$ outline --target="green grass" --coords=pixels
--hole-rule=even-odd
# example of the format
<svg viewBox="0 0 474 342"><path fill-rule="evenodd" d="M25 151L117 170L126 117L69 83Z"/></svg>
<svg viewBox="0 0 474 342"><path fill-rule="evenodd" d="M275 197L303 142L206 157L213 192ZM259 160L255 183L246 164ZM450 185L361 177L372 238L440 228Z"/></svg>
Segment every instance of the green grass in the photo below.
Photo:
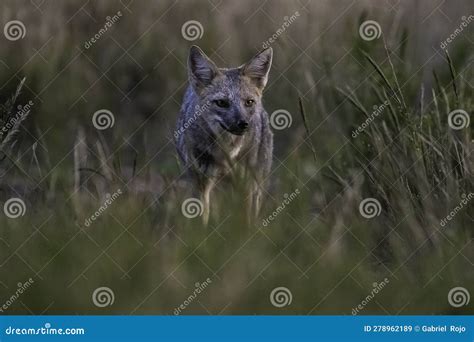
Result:
<svg viewBox="0 0 474 342"><path fill-rule="evenodd" d="M14 220L0 214L0 305L14 294L18 283L33 278L35 283L4 312L8 314L171 314L193 293L196 284L210 278L213 282L184 309L182 314L349 314L373 291L373 284L388 279L388 284L361 310L361 314L472 314L473 304L454 309L447 300L449 290L460 285L474 294L473 201L466 204L445 227L440 223L473 189L472 125L457 131L448 126L448 113L457 109L474 112L472 46L462 35L449 47L450 55L436 55L428 41L443 41L446 33L429 36L424 26L415 26L369 6L358 5L347 13L340 9L349 5L308 5L312 15L322 20L317 23L296 1L263 8L274 20L269 22L261 12L241 26L253 11L250 1L235 12L225 3L216 19L206 19L209 7L178 2L161 20L157 20L170 4L134 5L104 38L82 54L78 50L120 6L108 2L85 7L97 22L81 11L68 24L64 24L78 9L72 5L45 5L41 19L45 37L29 29L27 39L0 46L1 58L10 68L0 69L1 97L7 102L23 77L27 78L20 95L13 96L17 105L34 98L35 106L17 134L2 149L8 157L0 160L0 203L17 196L26 201L26 215ZM219 183L208 228L182 214L183 186L176 181L181 172L170 140L186 79L185 60L189 44L180 35L181 24L190 19L202 20L206 32L199 43L220 65L236 65L251 56L278 27L282 17L300 9L303 15L273 44L275 59L264 101L268 112L284 108L292 113L292 127L275 133L275 159L261 220L273 213L296 188L300 193L269 225L246 223L244 198L239 185L224 180ZM379 39L367 43L357 35L360 22L373 18L380 22L385 34ZM103 108L113 111L116 123L112 129L97 131L91 123L92 113ZM92 292L103 285L114 290L115 304L101 309L92 303ZM278 309L270 303L270 292L281 285L292 292L292 304ZM376 198L381 204L380 214L372 219L362 217L358 205L366 198ZM88 227L83 223L119 188L123 193ZM388 106L354 139L350 134L387 100ZM31 47L41 48L51 34L55 38L43 50L46 61L37 56L22 67L32 55ZM12 114L11 104L2 109L1 123ZM0 5L13 11L28 4L7 3ZM27 27L35 22L31 14L21 17ZM216 54L211 53L229 37L230 41ZM329 19L343 13L335 27ZM117 44L130 49L128 57ZM412 12L411 18L421 18L423 14ZM294 44L308 49L304 55ZM425 64L434 53L435 63ZM357 21L351 13L361 14Z"/></svg>

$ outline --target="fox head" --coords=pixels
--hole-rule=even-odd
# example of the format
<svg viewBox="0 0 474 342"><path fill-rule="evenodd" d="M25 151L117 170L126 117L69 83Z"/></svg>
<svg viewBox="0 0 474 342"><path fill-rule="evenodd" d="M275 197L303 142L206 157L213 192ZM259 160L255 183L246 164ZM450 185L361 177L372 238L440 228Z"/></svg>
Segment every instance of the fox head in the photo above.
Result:
<svg viewBox="0 0 474 342"><path fill-rule="evenodd" d="M188 64L189 81L200 100L200 105L205 105L207 110L200 115L214 131L226 131L235 135L242 135L256 125L251 124L254 116L263 110L262 105L262 95L264 87L267 83L269 71L271 66L273 53L271 48L265 49L252 58L249 62L239 67L230 69L218 68L204 53L198 46L192 46L189 53Z"/></svg>

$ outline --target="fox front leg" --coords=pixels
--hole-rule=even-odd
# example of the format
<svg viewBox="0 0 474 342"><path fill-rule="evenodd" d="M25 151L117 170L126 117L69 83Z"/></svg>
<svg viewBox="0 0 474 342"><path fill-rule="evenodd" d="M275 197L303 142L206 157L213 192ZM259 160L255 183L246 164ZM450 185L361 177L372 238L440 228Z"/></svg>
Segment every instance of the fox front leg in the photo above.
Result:
<svg viewBox="0 0 474 342"><path fill-rule="evenodd" d="M206 182L201 182L199 187L197 187L195 197L200 199L200 200L202 204L202 217L203 225L206 226L208 225L210 214L210 210L211 202L210 200L211 192L214 186L213 182L209 180L204 181Z"/></svg>
<svg viewBox="0 0 474 342"><path fill-rule="evenodd" d="M203 207L203 213L202 217L203 219L203 223L206 227L208 225L210 213L210 195L213 185L212 183L208 183L205 188L202 195Z"/></svg>
<svg viewBox="0 0 474 342"><path fill-rule="evenodd" d="M247 220L250 225L255 223L259 216L262 203L262 198L263 192L261 187L258 181L253 181L250 185L248 190L247 211Z"/></svg>

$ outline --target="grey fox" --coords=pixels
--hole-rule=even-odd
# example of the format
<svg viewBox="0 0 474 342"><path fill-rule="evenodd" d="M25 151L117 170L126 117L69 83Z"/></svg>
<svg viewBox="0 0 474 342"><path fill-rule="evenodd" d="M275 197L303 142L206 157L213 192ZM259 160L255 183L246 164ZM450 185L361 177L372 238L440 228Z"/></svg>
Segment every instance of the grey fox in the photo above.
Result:
<svg viewBox="0 0 474 342"><path fill-rule="evenodd" d="M247 206L249 219L257 218L261 205L263 187L271 169L273 145L273 134L270 129L268 115L262 106L262 93L267 82L273 54L272 48L268 48L260 52L247 63L237 68L218 68L204 53L198 46L192 46L189 53L188 66L189 84L185 93L174 136L178 154L186 170L186 175L192 186L194 196L203 202L203 220L206 225L209 217L211 190L219 179L233 170L235 166L241 165L245 171L248 196Z"/></svg>

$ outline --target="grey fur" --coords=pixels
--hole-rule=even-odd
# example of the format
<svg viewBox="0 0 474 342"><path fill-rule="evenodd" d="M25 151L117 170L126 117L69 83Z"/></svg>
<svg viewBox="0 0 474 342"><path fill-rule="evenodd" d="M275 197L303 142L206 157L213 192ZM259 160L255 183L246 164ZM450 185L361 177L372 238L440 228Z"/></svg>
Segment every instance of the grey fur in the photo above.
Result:
<svg viewBox="0 0 474 342"><path fill-rule="evenodd" d="M244 166L248 195L249 218L256 218L260 209L264 184L271 168L273 144L273 135L270 129L268 115L262 106L262 93L267 81L272 59L272 48L264 50L251 59L248 63L236 68L227 69L219 68L196 46L191 46L188 61L189 84L185 93L175 133L175 141L178 154L186 170L187 176L192 185L194 196L200 198L204 205L203 221L208 224L211 190L220 177L228 174L238 166ZM247 122L248 128L244 128Z"/></svg>

